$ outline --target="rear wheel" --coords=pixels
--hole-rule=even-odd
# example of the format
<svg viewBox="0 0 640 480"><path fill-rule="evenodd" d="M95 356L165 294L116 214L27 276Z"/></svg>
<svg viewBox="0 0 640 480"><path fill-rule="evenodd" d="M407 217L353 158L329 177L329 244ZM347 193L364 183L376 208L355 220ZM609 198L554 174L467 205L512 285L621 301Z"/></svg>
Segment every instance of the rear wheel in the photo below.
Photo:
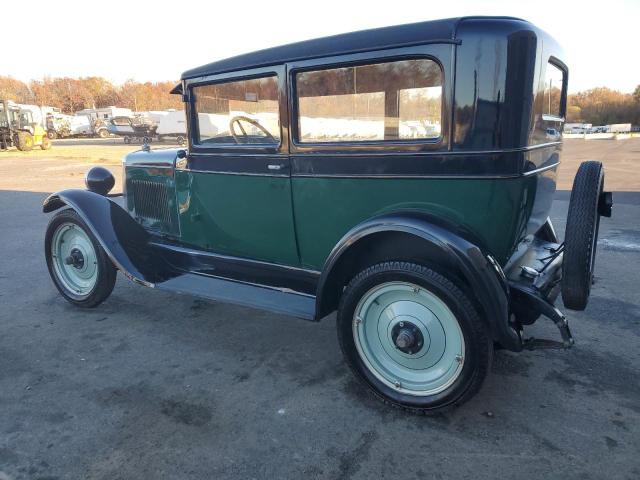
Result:
<svg viewBox="0 0 640 480"><path fill-rule="evenodd" d="M462 403L478 391L488 371L492 355L492 344L473 304L463 291L447 278L423 266L402 262L387 262L370 267L356 276L347 287L340 302L337 321L339 341L346 360L355 374L377 397L394 406L422 413L432 412Z"/></svg>
<svg viewBox="0 0 640 480"><path fill-rule="evenodd" d="M103 128L98 131L98 134L100 138L104 139L109 137L109 133L108 130Z"/></svg>
<svg viewBox="0 0 640 480"><path fill-rule="evenodd" d="M68 209L58 212L51 220L47 228L45 239L45 253L48 269L55 286L66 300L80 307L91 308L100 304L110 295L114 287L116 278L116 270L106 253L100 245L85 223L75 211Z"/></svg>
<svg viewBox="0 0 640 480"><path fill-rule="evenodd" d="M33 138L31 134L27 132L18 132L16 135L17 139L16 140L16 147L21 151L31 151L33 147L34 143Z"/></svg>
<svg viewBox="0 0 640 480"><path fill-rule="evenodd" d="M50 149L52 144L50 138L46 135L44 136L43 136L41 144L40 143L40 148L43 150L48 150Z"/></svg>
<svg viewBox="0 0 640 480"><path fill-rule="evenodd" d="M567 308L575 310L584 310L587 305L593 278L600 217L598 206L604 186L604 170L601 163L596 161L588 161L581 164L575 177L570 199L565 234L565 246L563 262L563 274L561 288L563 303Z"/></svg>

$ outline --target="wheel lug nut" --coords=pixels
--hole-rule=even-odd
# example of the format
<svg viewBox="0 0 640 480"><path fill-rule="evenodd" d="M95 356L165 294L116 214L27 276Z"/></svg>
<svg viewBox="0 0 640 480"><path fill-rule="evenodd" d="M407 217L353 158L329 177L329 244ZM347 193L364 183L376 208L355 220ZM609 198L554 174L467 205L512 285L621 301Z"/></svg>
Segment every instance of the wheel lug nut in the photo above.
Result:
<svg viewBox="0 0 640 480"><path fill-rule="evenodd" d="M395 387L399 389L399 387L400 389L402 385L401 382L396 380L394 383Z"/></svg>

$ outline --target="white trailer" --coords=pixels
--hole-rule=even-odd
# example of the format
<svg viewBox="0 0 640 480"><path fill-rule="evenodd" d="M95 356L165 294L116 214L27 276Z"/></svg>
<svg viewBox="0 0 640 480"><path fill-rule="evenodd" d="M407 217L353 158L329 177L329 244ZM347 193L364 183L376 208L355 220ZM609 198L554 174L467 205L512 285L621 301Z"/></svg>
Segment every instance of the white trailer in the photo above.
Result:
<svg viewBox="0 0 640 480"><path fill-rule="evenodd" d="M73 136L92 136L94 133L93 127L92 125L93 121L90 116L86 115L76 115L71 118L70 124L70 134Z"/></svg>
<svg viewBox="0 0 640 480"><path fill-rule="evenodd" d="M626 123L622 124L612 124L607 126L609 134L610 133L629 133L631 130L631 123Z"/></svg>
<svg viewBox="0 0 640 480"><path fill-rule="evenodd" d="M182 145L186 140L186 116L184 110L169 110L162 112L148 112L152 118L156 117L158 127L156 132L159 140L163 140L166 137L172 137L176 138L177 142Z"/></svg>
<svg viewBox="0 0 640 480"><path fill-rule="evenodd" d="M47 106L41 106L26 104L16 104L20 109L28 111L32 114L33 121L41 126L46 129L47 115L53 113L59 114L61 111L59 108Z"/></svg>

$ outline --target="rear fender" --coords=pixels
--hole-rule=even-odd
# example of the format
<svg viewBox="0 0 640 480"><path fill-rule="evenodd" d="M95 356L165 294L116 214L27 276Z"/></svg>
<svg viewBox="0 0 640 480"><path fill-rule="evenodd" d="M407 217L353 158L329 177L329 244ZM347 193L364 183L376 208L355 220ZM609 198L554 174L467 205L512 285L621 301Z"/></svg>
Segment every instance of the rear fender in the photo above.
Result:
<svg viewBox="0 0 640 480"><path fill-rule="evenodd" d="M340 295L345 285L359 271L350 271L346 276L345 265L354 250L371 246L366 240L383 233L394 233L411 236L419 242L411 242L420 248L417 252L408 252L398 248L396 252L387 253L382 261L417 258L424 253L428 256L429 264L437 263L445 274L460 276L482 310L482 315L494 339L510 350L517 351L522 350L522 339L520 333L509 322L508 298L509 292L507 283L501 269L492 257L485 255L479 247L452 230L421 216L409 214L394 214L374 218L355 227L344 236L328 257L319 281L316 300L316 315L318 319L327 315L337 308Z"/></svg>
<svg viewBox="0 0 640 480"><path fill-rule="evenodd" d="M120 206L108 198L90 191L75 189L55 193L46 198L43 204L43 212L48 213L66 206L70 207L82 218L114 264L126 277L135 282L151 287L158 283L174 276L174 272L162 258L154 254L149 246L150 234L142 227Z"/></svg>

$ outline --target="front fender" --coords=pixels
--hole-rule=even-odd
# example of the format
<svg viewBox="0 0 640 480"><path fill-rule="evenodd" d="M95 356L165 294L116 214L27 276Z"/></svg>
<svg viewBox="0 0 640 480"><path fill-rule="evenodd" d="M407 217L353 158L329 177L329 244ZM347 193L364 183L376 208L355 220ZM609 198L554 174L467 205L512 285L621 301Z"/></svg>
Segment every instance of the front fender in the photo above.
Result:
<svg viewBox="0 0 640 480"><path fill-rule="evenodd" d="M343 260L360 245L368 245L365 240L375 235L383 233L408 235L420 240L418 243L422 248L417 252L396 251L394 260L428 254L430 264L436 263L446 269L452 269L467 282L470 290L481 307L483 315L494 339L510 350L517 351L522 350L522 339L519 332L509 324L508 293L508 285L497 263L489 256L484 254L478 246L451 229L439 224L428 218L408 213L385 215L371 219L355 227L342 238L332 251L325 263L318 285L316 300L316 316L320 319L335 309L344 284L339 277Z"/></svg>
<svg viewBox="0 0 640 480"><path fill-rule="evenodd" d="M66 205L71 208L79 215L89 228L116 267L131 280L147 286L152 286L176 275L163 259L153 254L148 244L150 239L149 233L142 227L120 206L108 198L90 191L75 189L71 189L52 194L46 198L43 204L43 213L49 213Z"/></svg>

